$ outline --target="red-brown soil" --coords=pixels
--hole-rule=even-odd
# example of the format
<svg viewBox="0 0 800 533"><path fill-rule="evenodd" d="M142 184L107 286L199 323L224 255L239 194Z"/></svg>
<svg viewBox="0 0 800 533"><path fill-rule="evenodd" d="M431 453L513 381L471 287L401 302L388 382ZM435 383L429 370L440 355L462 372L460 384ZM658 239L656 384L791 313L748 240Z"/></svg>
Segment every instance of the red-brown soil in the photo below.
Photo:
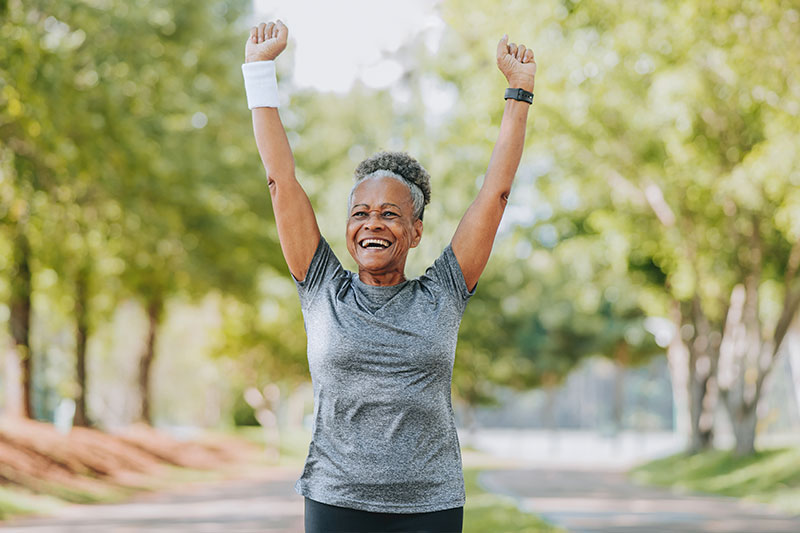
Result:
<svg viewBox="0 0 800 533"><path fill-rule="evenodd" d="M133 489L150 487L169 465L204 470L231 471L253 462L260 450L257 446L236 438L218 436L197 441L181 441L145 425L132 426L114 434L105 433L96 429L74 428L67 434L62 434L50 424L17 418L0 418L0 484L23 487L34 492L69 498L70 494L81 493L80 500L91 501L94 495L107 495L110 489Z"/></svg>

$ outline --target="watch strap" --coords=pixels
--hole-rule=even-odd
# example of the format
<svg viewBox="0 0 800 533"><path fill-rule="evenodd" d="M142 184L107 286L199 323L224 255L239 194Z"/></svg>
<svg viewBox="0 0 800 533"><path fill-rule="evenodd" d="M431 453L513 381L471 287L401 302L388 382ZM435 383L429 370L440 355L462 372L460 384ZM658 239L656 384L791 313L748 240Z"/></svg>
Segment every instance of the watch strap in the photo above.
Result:
<svg viewBox="0 0 800 533"><path fill-rule="evenodd" d="M504 99L513 99L525 102L532 105L534 94L521 88L507 88L505 91Z"/></svg>

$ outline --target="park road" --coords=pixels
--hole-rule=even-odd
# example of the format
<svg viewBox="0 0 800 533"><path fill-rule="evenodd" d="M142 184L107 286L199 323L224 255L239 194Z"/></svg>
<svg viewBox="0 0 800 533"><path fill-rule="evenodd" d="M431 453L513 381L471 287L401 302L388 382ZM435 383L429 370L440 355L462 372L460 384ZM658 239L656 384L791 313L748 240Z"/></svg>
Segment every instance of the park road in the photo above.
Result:
<svg viewBox="0 0 800 533"><path fill-rule="evenodd" d="M576 533L800 533L800 519L771 514L761 506L746 504L731 499L673 494L665 490L639 487L628 482L622 473L609 471L585 470L510 469L484 471L479 478L485 489L515 497L522 508L536 513ZM127 503L108 505L75 505L62 508L53 517L22 519L1 525L0 531L13 533L132 533L136 532L303 533L303 499L292 490L299 471L297 467L273 469L253 479L198 484L178 491L142 495ZM487 533L515 533L501 530Z"/></svg>
<svg viewBox="0 0 800 533"><path fill-rule="evenodd" d="M672 493L668 490L634 485L620 471L586 470L515 469L484 471L478 480L486 490L511 496L517 500L521 509L535 513L552 523L565 528L573 533L800 533L800 517L791 517L772 512L764 506L729 498Z"/></svg>

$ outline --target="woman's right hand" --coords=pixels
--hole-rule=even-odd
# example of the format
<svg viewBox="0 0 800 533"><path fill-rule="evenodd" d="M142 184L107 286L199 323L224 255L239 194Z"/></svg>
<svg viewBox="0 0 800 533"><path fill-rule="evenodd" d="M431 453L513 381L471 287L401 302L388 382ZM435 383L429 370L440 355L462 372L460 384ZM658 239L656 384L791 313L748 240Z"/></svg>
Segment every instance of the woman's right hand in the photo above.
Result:
<svg viewBox="0 0 800 533"><path fill-rule="evenodd" d="M527 49L524 44L517 45L514 43L508 43L508 36L506 33L498 44L496 57L498 67L507 79L509 83L509 88L521 88L533 93L537 67L532 49Z"/></svg>
<svg viewBox="0 0 800 533"><path fill-rule="evenodd" d="M274 60L287 46L288 34L288 28L282 21L278 20L275 22L261 23L257 26L251 28L249 37L246 44L245 55L245 62Z"/></svg>

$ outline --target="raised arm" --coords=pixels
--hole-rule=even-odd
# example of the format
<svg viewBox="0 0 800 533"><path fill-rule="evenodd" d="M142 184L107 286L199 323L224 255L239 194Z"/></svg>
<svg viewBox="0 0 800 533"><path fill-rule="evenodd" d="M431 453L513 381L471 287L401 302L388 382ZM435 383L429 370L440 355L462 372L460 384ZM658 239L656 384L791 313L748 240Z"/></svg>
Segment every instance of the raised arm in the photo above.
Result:
<svg viewBox="0 0 800 533"><path fill-rule="evenodd" d="M507 203L511 188L522 154L529 103L507 98L501 123L499 135L492 153L483 184L476 198L467 210L458 226L451 243L453 251L460 266L468 288L473 290L488 261L496 234ZM523 45L509 44L507 35L500 40L497 49L497 65L508 81L510 88L520 88L533 93L536 68L533 51Z"/></svg>
<svg viewBox="0 0 800 533"><path fill-rule="evenodd" d="M266 172L278 234L282 250L290 271L297 280L304 280L312 258L319 243L320 233L311 203L295 176L295 167L293 155L279 115L277 107L252 107L252 116L256 144ZM264 23L252 28L246 46L246 63L274 60L287 46L288 28L280 21Z"/></svg>

